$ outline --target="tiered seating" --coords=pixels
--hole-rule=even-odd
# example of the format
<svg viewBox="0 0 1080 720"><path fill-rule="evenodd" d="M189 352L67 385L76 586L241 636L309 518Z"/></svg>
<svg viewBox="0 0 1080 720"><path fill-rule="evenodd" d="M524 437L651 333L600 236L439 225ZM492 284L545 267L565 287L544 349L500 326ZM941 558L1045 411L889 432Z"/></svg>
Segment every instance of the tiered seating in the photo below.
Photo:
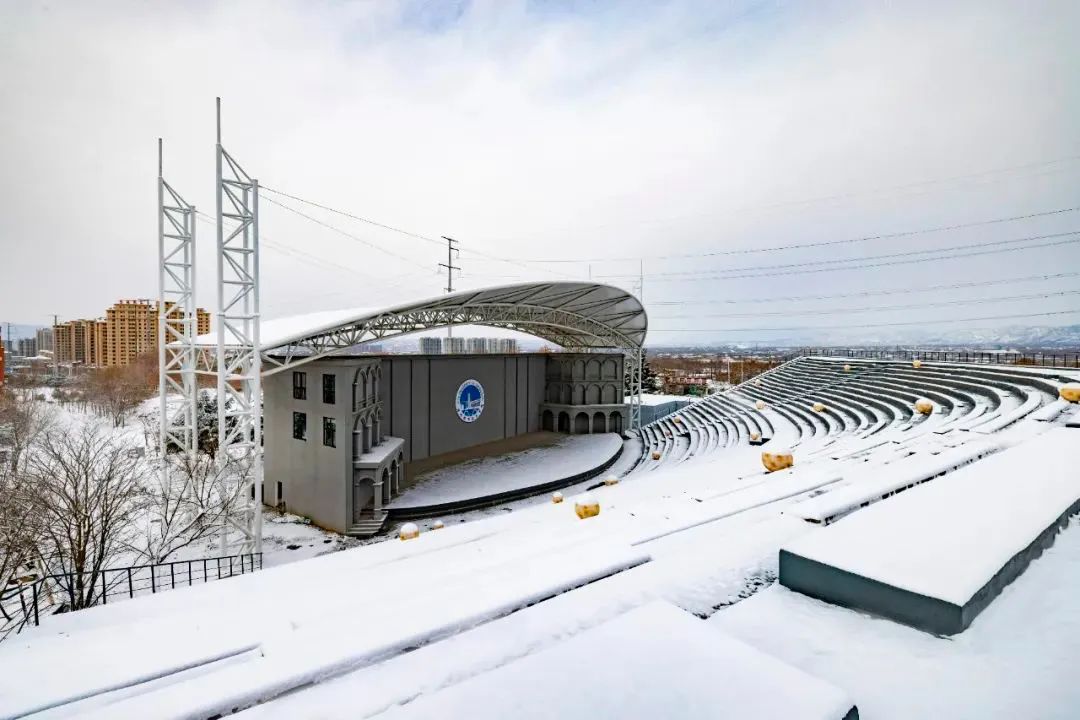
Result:
<svg viewBox="0 0 1080 720"><path fill-rule="evenodd" d="M747 445L754 436L768 441L780 434L785 445L815 444L807 453L837 455L850 440L878 438L892 442L933 433L973 431L988 435L1027 417L1055 399L1057 383L1069 380L1044 371L954 364L927 364L917 368L906 362L845 360L816 357L796 358L723 394L710 396L642 429L643 459L658 451L664 460L689 460L721 449ZM936 411L928 417L918 413L913 406L920 397L934 402ZM754 406L759 399L768 406L763 413ZM813 409L815 402L824 405L818 412Z"/></svg>

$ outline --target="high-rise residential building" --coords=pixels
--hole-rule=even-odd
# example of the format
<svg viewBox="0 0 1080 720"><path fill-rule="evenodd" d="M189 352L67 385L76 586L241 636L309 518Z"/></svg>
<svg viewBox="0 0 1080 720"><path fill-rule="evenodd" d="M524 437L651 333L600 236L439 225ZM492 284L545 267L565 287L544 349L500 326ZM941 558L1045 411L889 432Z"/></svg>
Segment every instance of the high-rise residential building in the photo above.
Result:
<svg viewBox="0 0 1080 720"><path fill-rule="evenodd" d="M72 320L37 333L36 353L45 349L45 341L58 363L77 363L98 367L130 365L140 355L157 351L159 315L159 302L146 299L120 300L106 311L106 318L96 320ZM210 314L202 308L196 308L195 331L198 336L210 333ZM167 303L166 322L178 326L183 316L181 310L174 303Z"/></svg>
<svg viewBox="0 0 1080 720"><path fill-rule="evenodd" d="M465 338L457 337L446 338L443 344L443 354L466 354L466 345Z"/></svg>
<svg viewBox="0 0 1080 720"><path fill-rule="evenodd" d="M36 338L20 338L15 343L15 354L22 357L33 357L37 355L37 342Z"/></svg>
<svg viewBox="0 0 1080 720"><path fill-rule="evenodd" d="M420 337L420 351L422 354L431 355L441 354L443 349L442 337Z"/></svg>
<svg viewBox="0 0 1080 720"><path fill-rule="evenodd" d="M107 331L107 322L101 319L92 320L79 318L53 327L54 351L57 362L64 363L76 363L88 366L105 366Z"/></svg>
<svg viewBox="0 0 1080 720"><path fill-rule="evenodd" d="M36 347L38 353L51 352L53 351L53 332L52 328L41 328L36 331Z"/></svg>
<svg viewBox="0 0 1080 720"><path fill-rule="evenodd" d="M479 337L472 337L466 339L467 352L470 354L484 354L487 350L487 346L485 338Z"/></svg>

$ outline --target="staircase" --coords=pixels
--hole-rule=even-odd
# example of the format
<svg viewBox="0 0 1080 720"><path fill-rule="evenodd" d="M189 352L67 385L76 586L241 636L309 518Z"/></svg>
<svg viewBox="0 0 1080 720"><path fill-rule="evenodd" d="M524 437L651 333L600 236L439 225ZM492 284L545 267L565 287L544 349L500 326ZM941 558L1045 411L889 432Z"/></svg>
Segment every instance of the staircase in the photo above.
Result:
<svg viewBox="0 0 1080 720"><path fill-rule="evenodd" d="M380 510L377 514L373 511L369 510L365 510L361 515L358 521L354 522L347 530L346 534L350 536L367 538L376 535L382 530L387 518L388 513L384 510Z"/></svg>

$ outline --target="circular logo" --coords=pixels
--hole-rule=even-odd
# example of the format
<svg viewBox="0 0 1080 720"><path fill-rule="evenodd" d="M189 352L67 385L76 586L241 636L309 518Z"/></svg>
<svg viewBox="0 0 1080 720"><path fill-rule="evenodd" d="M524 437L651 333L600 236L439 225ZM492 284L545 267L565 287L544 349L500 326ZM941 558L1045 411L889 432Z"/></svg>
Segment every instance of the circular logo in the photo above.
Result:
<svg viewBox="0 0 1080 720"><path fill-rule="evenodd" d="M455 403L457 414L462 421L469 423L476 421L480 416L483 410L485 402L484 390L481 384L474 379L467 379L459 386L455 398Z"/></svg>

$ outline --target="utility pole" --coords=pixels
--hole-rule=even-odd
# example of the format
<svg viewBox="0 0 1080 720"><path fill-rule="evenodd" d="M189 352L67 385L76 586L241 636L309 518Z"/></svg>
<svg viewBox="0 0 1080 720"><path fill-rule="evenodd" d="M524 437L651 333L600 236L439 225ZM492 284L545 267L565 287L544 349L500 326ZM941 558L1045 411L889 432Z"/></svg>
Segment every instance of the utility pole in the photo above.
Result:
<svg viewBox="0 0 1080 720"><path fill-rule="evenodd" d="M57 381L59 377L58 360L58 344L57 340L58 336L58 315L53 313L52 344L53 366L53 376Z"/></svg>
<svg viewBox="0 0 1080 720"><path fill-rule="evenodd" d="M447 242L447 264L439 263L438 266L447 268L447 283L446 292L450 295L453 291L453 271L456 270L460 271L460 267L453 265L453 254L456 253L460 256L459 250L455 247L458 241L447 236L442 236ZM447 339L452 338L452 325L448 325L447 330ZM447 352L451 349L447 347Z"/></svg>

